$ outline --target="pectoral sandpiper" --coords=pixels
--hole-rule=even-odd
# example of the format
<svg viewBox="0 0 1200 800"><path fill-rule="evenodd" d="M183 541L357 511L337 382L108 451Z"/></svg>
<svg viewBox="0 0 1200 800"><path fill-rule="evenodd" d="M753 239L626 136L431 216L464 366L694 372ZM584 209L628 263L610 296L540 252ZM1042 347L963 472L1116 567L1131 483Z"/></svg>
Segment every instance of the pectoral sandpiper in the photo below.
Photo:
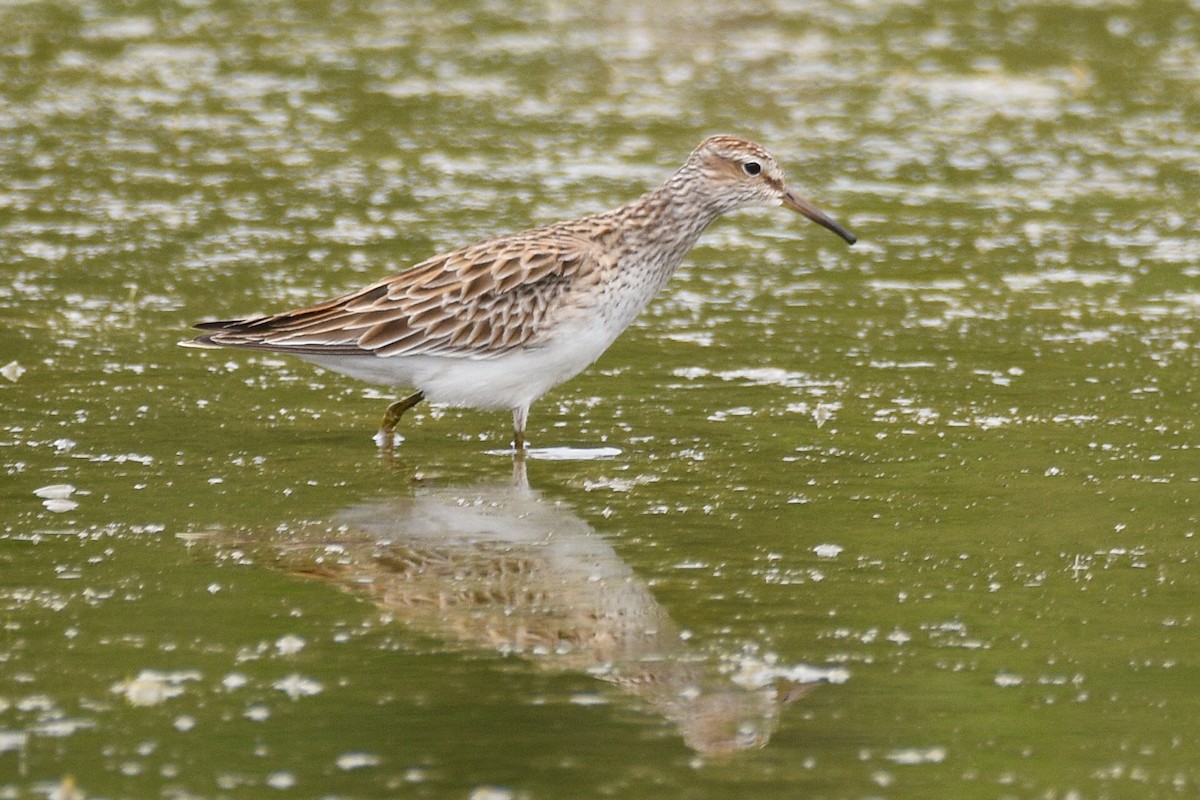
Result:
<svg viewBox="0 0 1200 800"><path fill-rule="evenodd" d="M488 410L512 410L516 451L524 450L527 415L532 403L594 362L661 289L705 229L721 214L749 206L786 206L854 244L855 237L788 187L776 159L760 145L732 136L713 136L702 142L664 184L628 204L608 212L507 235L440 255L360 290L311 307L271 315L197 324L204 332L185 346L249 348L291 354L330 370L370 382L416 389L415 393L390 405L382 422L380 443L389 447L400 416L423 399Z"/></svg>

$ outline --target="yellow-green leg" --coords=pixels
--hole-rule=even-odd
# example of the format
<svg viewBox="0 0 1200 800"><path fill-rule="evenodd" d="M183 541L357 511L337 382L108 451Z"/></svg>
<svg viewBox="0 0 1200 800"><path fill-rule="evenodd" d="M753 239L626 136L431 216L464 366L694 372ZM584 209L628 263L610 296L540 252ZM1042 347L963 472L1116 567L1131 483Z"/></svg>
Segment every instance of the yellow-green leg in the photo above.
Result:
<svg viewBox="0 0 1200 800"><path fill-rule="evenodd" d="M523 406L512 409L514 429L514 449L516 453L523 455L526 447L525 432L527 422L529 406Z"/></svg>
<svg viewBox="0 0 1200 800"><path fill-rule="evenodd" d="M421 402L424 398L423 392L419 391L412 395L391 404L387 408L380 427L380 443L388 447L392 441L394 430L403 414Z"/></svg>

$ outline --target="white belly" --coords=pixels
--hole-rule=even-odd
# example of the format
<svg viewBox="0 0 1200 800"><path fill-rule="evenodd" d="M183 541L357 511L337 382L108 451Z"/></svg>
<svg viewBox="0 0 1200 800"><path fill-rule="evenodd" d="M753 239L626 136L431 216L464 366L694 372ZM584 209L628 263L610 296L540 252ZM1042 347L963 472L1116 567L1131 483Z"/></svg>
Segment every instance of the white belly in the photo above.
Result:
<svg viewBox="0 0 1200 800"><path fill-rule="evenodd" d="M555 386L575 376L595 361L613 341L618 333L597 325L579 325L559 331L550 341L533 348L521 349L487 359L425 355L383 357L371 356L331 356L296 354L302 358L329 370L372 383L401 387L411 387L424 393L426 400L486 410L510 409L527 407Z"/></svg>

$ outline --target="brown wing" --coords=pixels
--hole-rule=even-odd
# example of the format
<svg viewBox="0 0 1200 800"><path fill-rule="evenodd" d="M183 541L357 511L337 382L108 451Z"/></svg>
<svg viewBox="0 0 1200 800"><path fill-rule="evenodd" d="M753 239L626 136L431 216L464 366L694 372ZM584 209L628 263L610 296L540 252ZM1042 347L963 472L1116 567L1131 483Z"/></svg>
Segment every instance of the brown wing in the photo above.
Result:
<svg viewBox="0 0 1200 800"><path fill-rule="evenodd" d="M268 316L204 323L195 327L209 332L193 340L196 345L243 347L304 354L393 356L424 354L476 358L492 357L538 341L548 315L582 273L597 262L588 243L579 237L544 229L479 244L427 260L407 271L349 294L312 307Z"/></svg>

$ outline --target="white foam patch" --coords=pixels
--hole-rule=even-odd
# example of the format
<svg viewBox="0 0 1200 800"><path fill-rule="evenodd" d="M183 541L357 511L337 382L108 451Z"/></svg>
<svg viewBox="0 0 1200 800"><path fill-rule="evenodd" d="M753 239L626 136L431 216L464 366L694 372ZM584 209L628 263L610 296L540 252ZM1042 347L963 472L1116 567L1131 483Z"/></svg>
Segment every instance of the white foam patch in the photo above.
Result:
<svg viewBox="0 0 1200 800"><path fill-rule="evenodd" d="M926 748L902 748L891 751L886 756L889 760L902 765L915 765L929 763L940 763L945 760L947 753L946 747L934 746Z"/></svg>
<svg viewBox="0 0 1200 800"><path fill-rule="evenodd" d="M733 682L747 689L761 688L780 680L801 684L821 683L840 684L847 682L850 678L850 671L843 667L822 667L805 664L785 665L771 663L771 659L744 658L739 661L737 672L730 677Z"/></svg>
<svg viewBox="0 0 1200 800"><path fill-rule="evenodd" d="M201 674L197 671L190 670L167 672L150 669L143 669L134 677L112 685L111 689L112 693L124 696L129 705L144 707L158 705L173 697L179 696L184 690L182 684L187 681L200 680Z"/></svg>
<svg viewBox="0 0 1200 800"><path fill-rule="evenodd" d="M0 375L12 382L16 383L27 370L20 364L14 360L0 368Z"/></svg>
<svg viewBox="0 0 1200 800"><path fill-rule="evenodd" d="M608 447L578 448L577 447L562 447L530 448L525 451L525 457L533 460L550 461L562 461L579 460L583 461L604 459L616 457L622 453L621 448ZM511 449L497 449L487 451L487 455L513 456L516 452Z"/></svg>
<svg viewBox="0 0 1200 800"><path fill-rule="evenodd" d="M53 484L40 487L34 490L35 496L44 499L64 499L68 498L77 491L75 486L68 484Z"/></svg>

